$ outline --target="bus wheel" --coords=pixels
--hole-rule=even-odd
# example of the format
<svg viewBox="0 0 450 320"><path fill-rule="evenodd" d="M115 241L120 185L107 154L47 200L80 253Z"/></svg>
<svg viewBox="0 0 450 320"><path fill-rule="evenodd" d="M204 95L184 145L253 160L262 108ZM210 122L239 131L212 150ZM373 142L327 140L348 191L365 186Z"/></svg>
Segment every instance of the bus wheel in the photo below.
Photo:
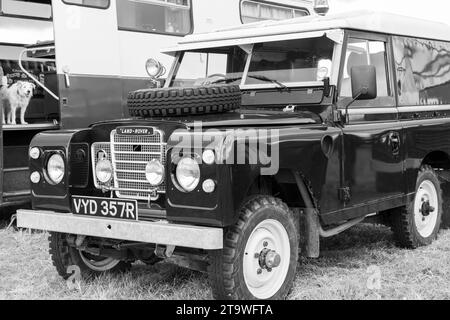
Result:
<svg viewBox="0 0 450 320"><path fill-rule="evenodd" d="M50 233L49 240L49 252L51 256L53 264L56 268L59 275L65 279L68 279L72 273L69 269L69 267L79 267L82 277L87 279L88 278L102 274L106 272L122 272L127 270L130 268L130 264L122 261L107 257L95 256L83 251L78 250L70 246L67 242L65 234L55 233Z"/></svg>
<svg viewBox="0 0 450 320"><path fill-rule="evenodd" d="M259 196L248 202L241 210L239 221L227 230L224 239L224 249L210 252L209 276L213 293L214 299L247 300L285 299L292 287L296 272L298 257L299 236L293 214L281 200L265 196Z"/></svg>
<svg viewBox="0 0 450 320"><path fill-rule="evenodd" d="M392 226L397 243L402 247L415 249L414 248L430 245L437 238L440 228L443 209L442 191L439 179L432 167L428 166L424 166L420 171L417 179L416 188L416 193L414 198L406 207L400 208L394 213Z"/></svg>

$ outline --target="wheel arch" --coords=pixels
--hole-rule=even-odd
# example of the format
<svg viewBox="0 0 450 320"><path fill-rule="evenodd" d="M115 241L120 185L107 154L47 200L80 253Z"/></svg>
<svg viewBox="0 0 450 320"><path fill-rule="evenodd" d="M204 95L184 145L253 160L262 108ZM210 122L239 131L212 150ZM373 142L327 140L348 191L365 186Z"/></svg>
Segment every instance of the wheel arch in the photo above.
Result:
<svg viewBox="0 0 450 320"><path fill-rule="evenodd" d="M440 150L436 150L427 154L424 158L421 164L421 167L425 166L423 165L428 165L435 169L439 169L450 170L450 157L448 153Z"/></svg>
<svg viewBox="0 0 450 320"><path fill-rule="evenodd" d="M259 194L274 196L280 199L292 208L309 208L312 202L314 210L318 208L317 200L312 189L311 184L301 172L296 172L289 169L283 169L273 176L265 176L261 175L255 176L253 181L248 189L247 196ZM306 199L299 189L296 179L296 175L298 175L305 186L307 186L308 192L308 198Z"/></svg>

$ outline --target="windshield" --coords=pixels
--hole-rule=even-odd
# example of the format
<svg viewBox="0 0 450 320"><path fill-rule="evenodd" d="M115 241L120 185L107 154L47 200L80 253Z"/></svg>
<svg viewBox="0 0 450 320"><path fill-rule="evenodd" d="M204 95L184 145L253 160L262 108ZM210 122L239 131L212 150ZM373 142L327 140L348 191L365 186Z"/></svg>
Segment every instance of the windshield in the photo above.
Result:
<svg viewBox="0 0 450 320"><path fill-rule="evenodd" d="M245 84L261 84L263 81L254 76L263 76L280 82L286 84L293 83L321 81L329 75L333 53L334 44L332 40L325 38L320 38L304 39L285 41L261 43L254 46L251 62L247 78ZM317 71L322 68L322 72Z"/></svg>
<svg viewBox="0 0 450 320"><path fill-rule="evenodd" d="M205 51L198 51L186 52L181 55L179 68L174 79L173 86L199 86L218 81L227 78L242 78L248 54L236 45L232 47L216 48ZM236 80L236 83L241 83Z"/></svg>
<svg viewBox="0 0 450 320"><path fill-rule="evenodd" d="M243 86L258 87L258 86L283 88L287 87L316 85L326 77L330 77L334 47L334 42L326 37L312 38L260 43L252 45L224 47L182 52L178 64L171 86L201 86L219 83L237 84ZM251 52L250 56L246 52Z"/></svg>

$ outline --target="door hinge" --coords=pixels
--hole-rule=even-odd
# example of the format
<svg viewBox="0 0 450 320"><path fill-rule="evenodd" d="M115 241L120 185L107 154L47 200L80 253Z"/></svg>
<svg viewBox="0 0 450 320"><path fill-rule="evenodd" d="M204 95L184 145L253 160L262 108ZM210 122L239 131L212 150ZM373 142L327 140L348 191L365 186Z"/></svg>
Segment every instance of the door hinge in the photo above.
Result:
<svg viewBox="0 0 450 320"><path fill-rule="evenodd" d="M343 188L338 188L338 196L339 200L345 203L349 203L351 199L351 192L350 187L341 187Z"/></svg>

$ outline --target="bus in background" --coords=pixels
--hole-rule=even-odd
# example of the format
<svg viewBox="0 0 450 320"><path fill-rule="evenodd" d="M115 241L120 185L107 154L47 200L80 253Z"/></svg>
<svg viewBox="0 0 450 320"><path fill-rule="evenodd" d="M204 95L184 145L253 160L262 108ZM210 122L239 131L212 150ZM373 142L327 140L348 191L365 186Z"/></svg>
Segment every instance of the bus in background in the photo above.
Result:
<svg viewBox="0 0 450 320"><path fill-rule="evenodd" d="M247 0L48 0L0 0L0 72L3 90L19 81L27 81L36 83L36 89L26 111L25 119L28 124L5 124L0 127L0 207L27 202L29 196L28 148L31 139L40 131L54 129L67 129L85 127L96 121L127 117L126 100L127 92L155 85L150 80L145 67L148 58L155 58L167 67L171 65L173 57L160 53L160 48L174 46L179 38L192 33L201 33L230 26L264 20L279 20L312 14L312 1L276 0L267 1ZM0 98L0 104L6 106L9 102Z"/></svg>

